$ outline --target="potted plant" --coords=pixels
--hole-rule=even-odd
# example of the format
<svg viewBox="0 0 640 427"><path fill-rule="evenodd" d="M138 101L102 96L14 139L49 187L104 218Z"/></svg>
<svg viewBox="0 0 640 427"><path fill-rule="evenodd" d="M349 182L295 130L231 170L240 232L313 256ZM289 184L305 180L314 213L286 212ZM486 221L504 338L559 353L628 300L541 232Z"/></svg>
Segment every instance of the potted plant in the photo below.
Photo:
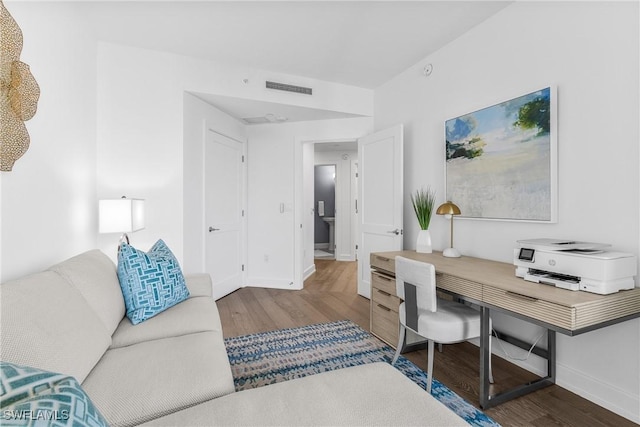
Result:
<svg viewBox="0 0 640 427"><path fill-rule="evenodd" d="M426 189L422 188L416 191L415 195L411 195L411 201L421 229L418 234L416 245L416 251L422 253L431 253L432 251L431 237L428 229L433 211L435 202L435 191L432 191L430 187Z"/></svg>

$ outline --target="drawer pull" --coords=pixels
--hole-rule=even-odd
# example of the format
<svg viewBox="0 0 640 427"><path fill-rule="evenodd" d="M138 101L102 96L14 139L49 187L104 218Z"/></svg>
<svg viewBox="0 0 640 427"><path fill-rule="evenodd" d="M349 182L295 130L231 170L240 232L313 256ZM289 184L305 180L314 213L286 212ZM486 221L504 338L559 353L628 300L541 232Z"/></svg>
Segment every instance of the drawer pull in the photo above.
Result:
<svg viewBox="0 0 640 427"><path fill-rule="evenodd" d="M391 296L391 294L385 291L378 289L377 288L377 292L383 295L387 296Z"/></svg>
<svg viewBox="0 0 640 427"><path fill-rule="evenodd" d="M390 312L391 310L391 309L380 304L377 304L378 308L385 310L385 311Z"/></svg>
<svg viewBox="0 0 640 427"><path fill-rule="evenodd" d="M376 254L376 259L380 261L387 262L391 261L390 260L389 258L384 257L377 255Z"/></svg>
<svg viewBox="0 0 640 427"><path fill-rule="evenodd" d="M539 300L536 298L532 297L509 291L506 291L506 294L510 296L532 302L536 302Z"/></svg>
<svg viewBox="0 0 640 427"><path fill-rule="evenodd" d="M378 278L388 282L390 282L396 279L393 279L389 277L382 275L377 275Z"/></svg>

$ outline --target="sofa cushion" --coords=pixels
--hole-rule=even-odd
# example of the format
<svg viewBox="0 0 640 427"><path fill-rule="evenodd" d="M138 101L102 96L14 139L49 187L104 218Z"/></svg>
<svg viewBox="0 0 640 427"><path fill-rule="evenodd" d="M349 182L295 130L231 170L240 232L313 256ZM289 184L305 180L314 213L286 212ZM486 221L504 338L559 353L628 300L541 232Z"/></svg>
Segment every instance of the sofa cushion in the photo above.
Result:
<svg viewBox="0 0 640 427"><path fill-rule="evenodd" d="M59 374L5 362L0 362L0 388L2 392L0 406L2 413L0 417L7 425L65 425L77 427L107 427L106 421L74 378L63 374Z"/></svg>
<svg viewBox="0 0 640 427"><path fill-rule="evenodd" d="M469 426L464 420L387 363L380 362L341 369L234 393L152 421L144 425L163 426L210 426L214 425L235 426L310 426L351 426L355 425L380 426L425 426Z"/></svg>
<svg viewBox="0 0 640 427"><path fill-rule="evenodd" d="M117 272L125 303L127 316L133 324L137 324L173 306L189 297L189 293L180 267L174 255L162 240L158 240L147 253L137 249L125 243L121 244L118 256L118 263Z"/></svg>
<svg viewBox="0 0 640 427"><path fill-rule="evenodd" d="M0 338L0 360L70 375L82 382L110 345L111 341L110 333L79 291L55 272L46 271L1 284L0 293L0 320L2 327Z"/></svg>
<svg viewBox="0 0 640 427"><path fill-rule="evenodd" d="M210 331L221 331L222 328L216 303L211 297L192 297L137 325L133 325L127 317L123 318L119 326L112 336L112 343L111 348L116 348L152 340L185 335L191 333Z"/></svg>
<svg viewBox="0 0 640 427"><path fill-rule="evenodd" d="M189 291L191 297L197 296L201 296L212 297L213 291L211 277L208 273L200 273L196 274L189 274L184 276L186 285Z"/></svg>
<svg viewBox="0 0 640 427"><path fill-rule="evenodd" d="M233 379L223 339L221 332L206 332L150 341L107 351L100 362L81 385L112 427L128 426L147 421L190 406L234 392Z"/></svg>
<svg viewBox="0 0 640 427"><path fill-rule="evenodd" d="M116 271L115 265L109 257L99 250L92 250L79 255L51 267L50 270L59 274L67 280L80 291L91 307L106 326L108 333L112 334L124 316L125 312L124 302Z"/></svg>

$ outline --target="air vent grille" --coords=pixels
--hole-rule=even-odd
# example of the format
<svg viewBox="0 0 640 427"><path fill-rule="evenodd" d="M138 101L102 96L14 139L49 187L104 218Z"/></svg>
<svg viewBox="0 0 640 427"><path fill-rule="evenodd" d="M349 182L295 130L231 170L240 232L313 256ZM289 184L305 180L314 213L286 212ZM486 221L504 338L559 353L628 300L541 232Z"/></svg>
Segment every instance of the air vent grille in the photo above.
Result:
<svg viewBox="0 0 640 427"><path fill-rule="evenodd" d="M281 83L266 81L266 88L284 91L297 93L309 95L312 95L312 88L309 88L292 85Z"/></svg>
<svg viewBox="0 0 640 427"><path fill-rule="evenodd" d="M246 124L261 124L270 123L270 122L267 118L263 117L249 117L247 118L242 118L241 120Z"/></svg>

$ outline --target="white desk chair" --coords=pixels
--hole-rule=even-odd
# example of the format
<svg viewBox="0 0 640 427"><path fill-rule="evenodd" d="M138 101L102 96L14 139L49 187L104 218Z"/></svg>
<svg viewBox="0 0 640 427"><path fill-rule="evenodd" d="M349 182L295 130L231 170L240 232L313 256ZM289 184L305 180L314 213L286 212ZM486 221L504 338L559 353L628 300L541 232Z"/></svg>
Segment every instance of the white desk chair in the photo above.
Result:
<svg viewBox="0 0 640 427"><path fill-rule="evenodd" d="M395 260L396 286L397 296L405 301L399 306L400 334L399 341L392 365L397 361L404 341L407 328L428 340L428 376L426 389L430 394L432 384L433 374L434 342L441 344L449 344L461 342L480 336L481 324L480 313L471 307L464 304L437 298L436 291L435 269L432 264L417 261L398 256ZM493 383L491 360L489 360L489 382ZM491 354L491 337L489 343L489 354Z"/></svg>

